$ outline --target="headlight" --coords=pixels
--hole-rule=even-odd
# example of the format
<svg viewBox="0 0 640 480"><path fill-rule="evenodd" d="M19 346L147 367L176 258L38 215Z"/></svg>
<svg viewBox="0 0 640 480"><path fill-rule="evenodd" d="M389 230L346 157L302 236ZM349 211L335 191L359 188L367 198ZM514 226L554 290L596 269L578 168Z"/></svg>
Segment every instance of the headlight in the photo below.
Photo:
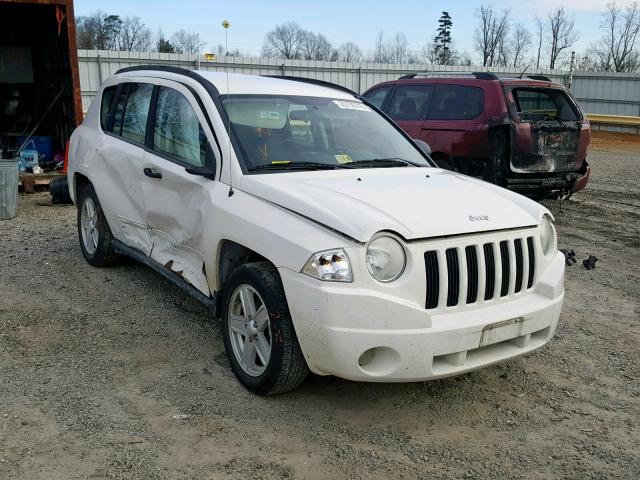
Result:
<svg viewBox="0 0 640 480"><path fill-rule="evenodd" d="M397 279L403 272L406 266L406 254L404 249L398 240L391 236L384 234L372 239L367 247L366 254L366 262L367 268L372 277L381 282L390 282Z"/></svg>
<svg viewBox="0 0 640 480"><path fill-rule="evenodd" d="M350 282L353 280L349 259L343 249L336 249L334 250L328 250L316 253L312 255L303 268L301 272L318 279L327 281Z"/></svg>
<svg viewBox="0 0 640 480"><path fill-rule="evenodd" d="M541 244L544 255L548 256L556 250L556 235L555 228L549 216L545 214L542 219L541 226Z"/></svg>

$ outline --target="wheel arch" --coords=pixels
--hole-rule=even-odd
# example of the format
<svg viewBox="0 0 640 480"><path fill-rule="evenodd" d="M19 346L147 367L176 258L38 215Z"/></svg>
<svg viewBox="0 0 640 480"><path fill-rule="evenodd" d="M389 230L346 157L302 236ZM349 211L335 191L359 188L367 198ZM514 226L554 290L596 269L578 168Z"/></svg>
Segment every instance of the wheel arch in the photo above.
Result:
<svg viewBox="0 0 640 480"><path fill-rule="evenodd" d="M267 261L273 265L273 263L262 255L252 249L247 247L232 240L224 239L220 241L218 248L216 281L218 293L222 291L227 280L234 269L241 265L254 262Z"/></svg>
<svg viewBox="0 0 640 480"><path fill-rule="evenodd" d="M73 177L73 190L75 203L77 204L78 200L79 193L87 186L92 184L88 177L80 173L76 172Z"/></svg>

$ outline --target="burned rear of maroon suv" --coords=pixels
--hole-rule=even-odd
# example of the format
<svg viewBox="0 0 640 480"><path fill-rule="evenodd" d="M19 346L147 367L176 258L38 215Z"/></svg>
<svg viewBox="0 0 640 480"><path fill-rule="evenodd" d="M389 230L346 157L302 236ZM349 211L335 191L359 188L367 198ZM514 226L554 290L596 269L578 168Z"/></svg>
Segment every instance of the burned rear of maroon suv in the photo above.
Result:
<svg viewBox="0 0 640 480"><path fill-rule="evenodd" d="M586 186L591 172L586 160L590 136L590 125L577 103L564 87L540 76L521 79L501 79L490 73L481 72L453 77L422 75L410 75L372 87L363 96L387 113L412 137L427 142L432 150L432 157L439 166L484 179L536 199L566 197Z"/></svg>
<svg viewBox="0 0 640 480"><path fill-rule="evenodd" d="M506 182L509 188L535 197L566 196L585 187L591 170L585 160L590 139L590 126L586 117L564 86L549 83L514 80L501 82L506 101L510 122L508 152L505 156L509 161Z"/></svg>

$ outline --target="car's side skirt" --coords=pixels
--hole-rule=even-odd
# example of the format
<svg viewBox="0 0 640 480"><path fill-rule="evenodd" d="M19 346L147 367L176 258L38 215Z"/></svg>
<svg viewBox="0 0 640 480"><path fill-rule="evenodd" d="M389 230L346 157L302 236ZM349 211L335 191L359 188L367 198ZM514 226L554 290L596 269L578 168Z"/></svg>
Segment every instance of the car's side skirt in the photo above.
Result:
<svg viewBox="0 0 640 480"><path fill-rule="evenodd" d="M205 295L185 280L179 275L155 260L149 257L142 252L125 244L121 241L114 239L112 243L114 250L118 253L129 257L141 263L154 270L211 310L214 317L216 313L216 294L214 293L209 297Z"/></svg>

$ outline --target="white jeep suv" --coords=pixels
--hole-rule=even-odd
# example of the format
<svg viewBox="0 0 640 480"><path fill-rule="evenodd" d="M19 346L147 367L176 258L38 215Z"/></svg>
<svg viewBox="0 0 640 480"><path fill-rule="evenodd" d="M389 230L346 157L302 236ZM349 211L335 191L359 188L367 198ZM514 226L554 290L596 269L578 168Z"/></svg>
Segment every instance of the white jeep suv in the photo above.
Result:
<svg viewBox="0 0 640 480"><path fill-rule="evenodd" d="M78 229L82 253L92 266L112 265L124 254L149 266L211 308L216 318L221 318L224 343L234 373L246 388L261 395L289 391L301 383L309 371L360 381L389 382L425 380L456 375L530 352L550 341L556 328L564 295L564 258L558 251L552 217L545 208L524 197L488 183L434 167L424 145L418 145L379 110L348 89L314 80L249 76L149 66L122 69L101 87L82 125L72 134L68 175L71 194L78 208Z"/></svg>

